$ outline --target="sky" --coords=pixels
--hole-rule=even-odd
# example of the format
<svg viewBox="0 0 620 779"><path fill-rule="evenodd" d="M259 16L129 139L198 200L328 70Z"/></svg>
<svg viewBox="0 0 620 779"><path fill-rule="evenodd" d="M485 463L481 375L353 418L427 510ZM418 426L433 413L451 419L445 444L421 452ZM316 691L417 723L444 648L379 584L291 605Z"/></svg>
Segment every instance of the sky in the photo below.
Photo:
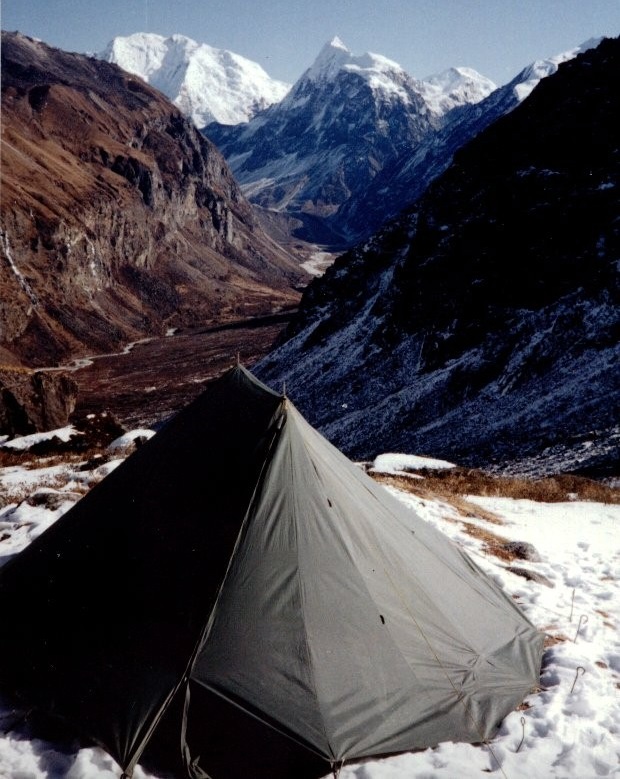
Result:
<svg viewBox="0 0 620 779"><path fill-rule="evenodd" d="M423 78L452 66L471 66L500 85L508 81L530 62L572 49L592 37L620 35L620 0L263 0L259 2L248 0L0 0L2 29L17 30L65 50L94 53L103 50L112 37L146 31L167 35L180 33L211 46L228 49L258 62L272 77L293 83L311 64L324 44L337 34L356 56L370 50L398 62L414 77Z"/></svg>

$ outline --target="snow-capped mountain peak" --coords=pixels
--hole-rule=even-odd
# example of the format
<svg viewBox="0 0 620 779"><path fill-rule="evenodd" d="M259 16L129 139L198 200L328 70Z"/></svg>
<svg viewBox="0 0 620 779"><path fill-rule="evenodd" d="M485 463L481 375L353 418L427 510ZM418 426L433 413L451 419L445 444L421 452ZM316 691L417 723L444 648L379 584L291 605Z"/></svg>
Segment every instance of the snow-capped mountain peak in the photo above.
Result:
<svg viewBox="0 0 620 779"><path fill-rule="evenodd" d="M191 116L197 126L201 127L214 121L229 125L248 121L255 113L282 99L291 86L271 78L259 64L227 50L218 49L179 34L166 37L151 33L136 33L126 37L116 37L98 57L113 63L142 78L168 96L186 115Z"/></svg>
<svg viewBox="0 0 620 779"><path fill-rule="evenodd" d="M514 80L514 93L518 100L522 101L529 96L537 84L544 78L556 72L560 64L573 59L580 54L598 46L602 39L601 37L589 39L580 45L572 49L542 60L536 60L521 71Z"/></svg>
<svg viewBox="0 0 620 779"><path fill-rule="evenodd" d="M369 52L361 55L354 55L337 35L331 41L325 44L311 67L306 70L298 83L308 81L315 82L332 80L341 70L356 72L368 77L374 74L390 72L404 73L402 67L397 63L383 56Z"/></svg>
<svg viewBox="0 0 620 779"><path fill-rule="evenodd" d="M329 80L346 64L351 60L353 56L351 52L339 37L335 36L332 40L325 44L319 53L314 62L306 71L300 80L316 81Z"/></svg>
<svg viewBox="0 0 620 779"><path fill-rule="evenodd" d="M498 88L495 83L472 68L462 67L452 67L438 74L425 78L421 83L423 96L432 112L441 116L459 105L478 103Z"/></svg>

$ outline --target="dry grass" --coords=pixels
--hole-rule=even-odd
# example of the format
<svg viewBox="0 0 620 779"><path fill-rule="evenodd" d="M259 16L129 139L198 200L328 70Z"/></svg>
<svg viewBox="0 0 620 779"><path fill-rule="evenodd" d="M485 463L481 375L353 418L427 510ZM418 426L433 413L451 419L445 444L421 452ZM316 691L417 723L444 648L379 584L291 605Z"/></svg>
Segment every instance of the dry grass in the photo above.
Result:
<svg viewBox="0 0 620 779"><path fill-rule="evenodd" d="M442 500L455 508L460 515L467 518L479 518L494 524L502 524L502 520L495 514L467 500L459 493L453 492L446 484L442 489L442 485L431 485L430 480L409 478L405 476L396 476L376 473L371 475L378 482L415 495L425 500Z"/></svg>
<svg viewBox="0 0 620 779"><path fill-rule="evenodd" d="M507 562L511 562L519 558L516 553L504 547L509 541L509 540L477 525L464 521L463 526L464 531L470 536L482 542L483 544L483 551Z"/></svg>
<svg viewBox="0 0 620 779"><path fill-rule="evenodd" d="M544 640L544 648L547 649L557 644L566 642L570 640L567 636L563 634L553 635L547 633Z"/></svg>
<svg viewBox="0 0 620 779"><path fill-rule="evenodd" d="M466 495L528 499L539 502L562 502L572 500L595 501L605 503L620 503L620 491L585 478L572 476L560 476L541 479L529 479L494 476L475 469L454 468L438 471L434 470L418 471L422 478L373 473L373 478L378 482L412 494L423 500L441 500L455 509L459 516L458 520L445 516L448 521L458 521L466 533L482 543L482 551L510 564L521 557L513 548L506 548L509 540L471 520L481 520L500 527L504 522L499 516L467 499Z"/></svg>
<svg viewBox="0 0 620 779"><path fill-rule="evenodd" d="M13 451L6 449L0 449L0 468L17 466L29 469L58 466L59 465L74 466L82 462L104 457L109 455L105 448L97 447L93 447L77 452L63 452L46 455L37 455L32 452L26 451Z"/></svg>
<svg viewBox="0 0 620 779"><path fill-rule="evenodd" d="M405 477L387 477L399 480L398 487L423 497L433 495L444 498L456 496L471 495L490 497L503 497L549 503L576 500L616 504L620 503L620 490L587 478L571 475L561 475L537 479L495 476L476 469L454 468L455 469L418 471L425 479L409 479ZM383 481L386 477L376 473L377 480ZM480 516L480 509L476 506L474 510L476 516Z"/></svg>
<svg viewBox="0 0 620 779"><path fill-rule="evenodd" d="M92 470L110 460L110 454L105 449L94 447L82 452L66 452L38 457L31 452L0 450L0 468L9 467L20 467L26 470L34 470L61 466L58 472L37 476L36 483L12 483L8 485L0 483L0 509L10 504L19 504L28 499L33 492L43 488L47 488L60 491L64 488L71 477L72 472L78 470ZM84 494L90 490L96 481L102 480L103 476L97 480L91 478L87 484L75 484L71 491Z"/></svg>

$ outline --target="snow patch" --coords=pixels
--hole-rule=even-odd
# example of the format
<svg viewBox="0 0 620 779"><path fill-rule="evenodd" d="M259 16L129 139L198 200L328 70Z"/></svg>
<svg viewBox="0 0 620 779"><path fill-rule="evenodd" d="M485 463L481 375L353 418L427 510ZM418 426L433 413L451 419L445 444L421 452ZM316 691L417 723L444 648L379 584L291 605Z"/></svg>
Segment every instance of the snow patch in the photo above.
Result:
<svg viewBox="0 0 620 779"><path fill-rule="evenodd" d="M444 460L412 455L393 453L388 453L377 456L374 461L372 467L372 472L396 475L401 475L406 474L411 471L427 469L432 470L441 470L455 468L455 464Z"/></svg>
<svg viewBox="0 0 620 779"><path fill-rule="evenodd" d="M72 437L82 435L73 425L68 426L50 431L37 433L18 437L0 444L0 449L15 451L27 451L37 444L57 438L64 442L69 441Z"/></svg>

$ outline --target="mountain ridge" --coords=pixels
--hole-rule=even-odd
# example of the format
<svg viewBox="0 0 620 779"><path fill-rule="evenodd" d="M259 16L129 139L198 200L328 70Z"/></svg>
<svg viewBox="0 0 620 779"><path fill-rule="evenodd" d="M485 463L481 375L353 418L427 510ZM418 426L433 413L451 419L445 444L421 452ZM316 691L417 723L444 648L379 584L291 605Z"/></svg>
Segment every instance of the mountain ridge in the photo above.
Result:
<svg viewBox="0 0 620 779"><path fill-rule="evenodd" d="M214 121L232 125L247 121L259 111L282 99L290 88L289 84L270 78L259 64L231 51L216 48L176 33L167 37L153 33L135 33L129 36L117 36L108 45L105 50L96 55L100 59L116 64L160 90L186 115L200 128Z"/></svg>
<svg viewBox="0 0 620 779"><path fill-rule="evenodd" d="M380 55L366 53L355 57L337 37L324 46L312 66L305 71L281 102L270 107L243 126L227 127L213 123L203 131L221 149L250 200L263 207L293 215L307 225L300 237L316 237L311 220L319 220L346 241L345 232L337 216L344 202L361 199L375 176L389 163L442 125L442 110L463 98L444 95L444 108L435 98L432 108L425 100L423 86L396 63ZM488 90L491 82L479 76L480 99ZM472 83L472 71L466 77Z"/></svg>
<svg viewBox="0 0 620 779"><path fill-rule="evenodd" d="M616 265L620 250L617 220L619 167L618 84L620 41L611 39L563 64L514 110L501 118L456 153L453 164L410 209L339 260L307 289L287 340L257 367L263 381L286 382L291 397L325 434L355 457L367 459L379 448L422 453L480 466L537 457L545 450L565 447L568 453L552 467L595 468L617 463L618 451L620 297ZM580 451L572 460L571 447Z"/></svg>
<svg viewBox="0 0 620 779"><path fill-rule="evenodd" d="M294 259L263 232L219 152L161 93L110 63L54 49L20 34L2 33L3 164L2 169L2 262L6 270L0 279L0 350L29 366L51 365L78 355L116 351L125 344L148 335L163 334L168 327L224 321L293 305L300 295L294 288L303 276Z"/></svg>

